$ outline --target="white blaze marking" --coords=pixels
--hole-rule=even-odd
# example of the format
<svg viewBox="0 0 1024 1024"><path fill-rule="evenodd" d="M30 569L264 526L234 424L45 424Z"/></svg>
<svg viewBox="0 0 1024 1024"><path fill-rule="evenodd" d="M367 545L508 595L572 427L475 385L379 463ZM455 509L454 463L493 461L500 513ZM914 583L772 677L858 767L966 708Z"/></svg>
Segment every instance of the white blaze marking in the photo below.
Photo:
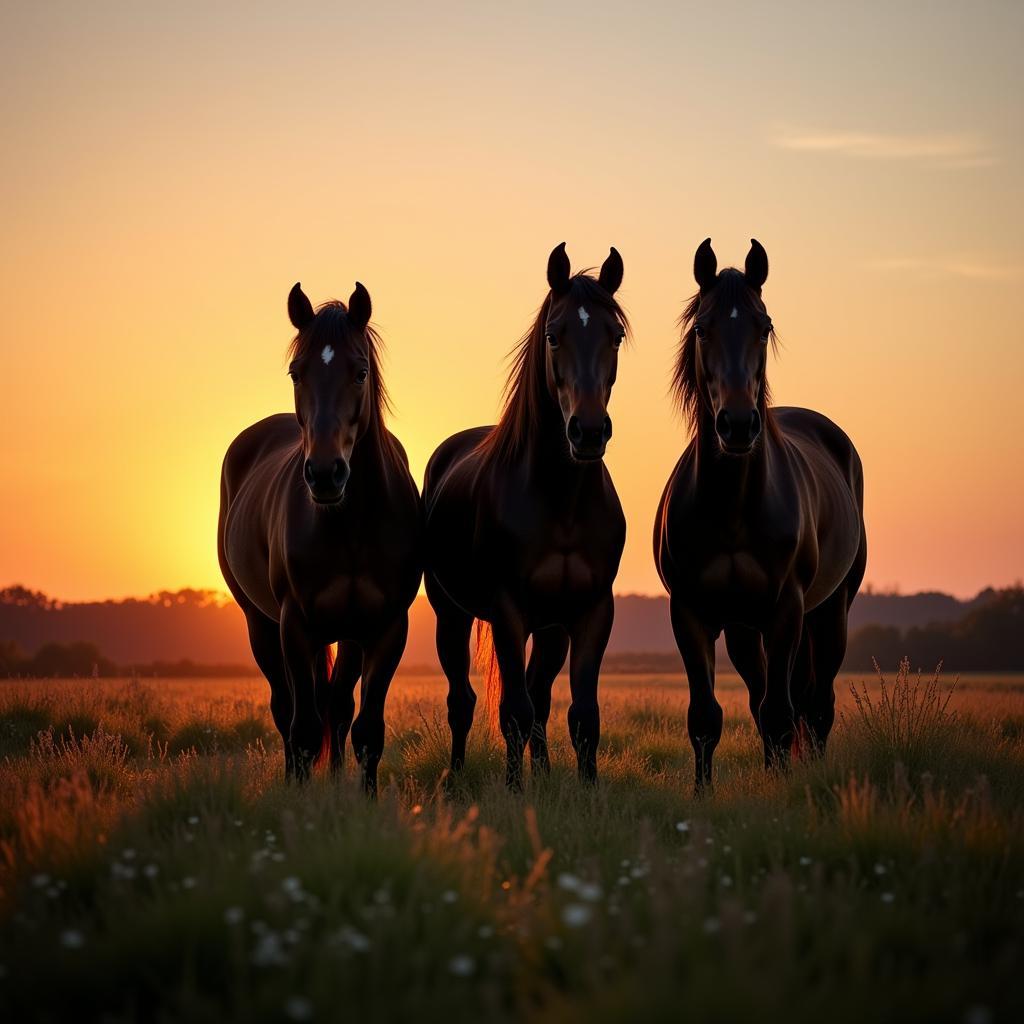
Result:
<svg viewBox="0 0 1024 1024"><path fill-rule="evenodd" d="M325 364L329 365L335 354L333 347L329 344L324 346L321 354L321 358Z"/></svg>
<svg viewBox="0 0 1024 1024"><path fill-rule="evenodd" d="M734 319L738 317L738 309L734 306L730 314L730 318Z"/></svg>
<svg viewBox="0 0 1024 1024"><path fill-rule="evenodd" d="M581 305L578 310L578 314L582 324L586 327L589 320L590 316L586 309Z"/></svg>

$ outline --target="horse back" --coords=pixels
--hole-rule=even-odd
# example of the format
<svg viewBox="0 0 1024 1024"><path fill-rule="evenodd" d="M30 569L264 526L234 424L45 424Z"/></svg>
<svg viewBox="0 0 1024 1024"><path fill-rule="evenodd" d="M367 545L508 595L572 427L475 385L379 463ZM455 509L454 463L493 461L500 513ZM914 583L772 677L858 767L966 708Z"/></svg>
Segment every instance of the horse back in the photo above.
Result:
<svg viewBox="0 0 1024 1024"><path fill-rule="evenodd" d="M863 505L863 471L860 457L848 435L836 424L826 416L813 410L797 407L774 407L771 413L783 437L797 448L802 457L816 470L824 469L837 471L853 496L859 511Z"/></svg>
<svg viewBox="0 0 1024 1024"><path fill-rule="evenodd" d="M439 445L428 462L424 475L423 498L424 504L428 511L436 494L452 467L464 457L474 451L494 428L490 426L482 426L463 430L451 436Z"/></svg>
<svg viewBox="0 0 1024 1024"><path fill-rule="evenodd" d="M222 494L228 505L256 466L269 456L288 451L297 446L301 438L300 428L294 414L284 413L269 416L253 424L241 432L229 445L222 467Z"/></svg>

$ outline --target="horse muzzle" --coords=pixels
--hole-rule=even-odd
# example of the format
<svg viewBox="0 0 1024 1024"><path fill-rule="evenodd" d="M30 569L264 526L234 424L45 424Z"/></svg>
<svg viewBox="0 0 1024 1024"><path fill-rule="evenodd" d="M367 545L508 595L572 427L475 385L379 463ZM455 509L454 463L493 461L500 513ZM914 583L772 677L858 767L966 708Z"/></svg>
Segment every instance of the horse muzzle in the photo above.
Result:
<svg viewBox="0 0 1024 1024"><path fill-rule="evenodd" d="M607 444L612 435L612 423L610 417L605 414L602 419L592 423L586 423L574 414L569 419L566 426L566 434L572 458L579 462L590 462L602 460Z"/></svg>
<svg viewBox="0 0 1024 1024"><path fill-rule="evenodd" d="M315 504L328 506L340 503L344 496L345 489L350 473L349 463L340 457L329 462L316 463L311 459L306 459L303 470L303 477Z"/></svg>

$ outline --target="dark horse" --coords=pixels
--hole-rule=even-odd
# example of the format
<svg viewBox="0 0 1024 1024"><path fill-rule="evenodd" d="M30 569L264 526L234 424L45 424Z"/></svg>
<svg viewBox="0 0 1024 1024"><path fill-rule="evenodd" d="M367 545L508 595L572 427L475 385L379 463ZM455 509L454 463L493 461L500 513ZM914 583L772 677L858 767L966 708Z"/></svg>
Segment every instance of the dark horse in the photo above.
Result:
<svg viewBox="0 0 1024 1024"><path fill-rule="evenodd" d="M768 341L774 341L773 327L760 294L769 270L765 249L754 239L743 272L730 268L719 273L709 238L696 251L694 270L699 289L681 317L682 337L672 390L697 432L677 463L663 494L655 521L654 550L659 573L671 597L671 621L689 682L688 733L695 752L697 791L712 781L712 757L722 731L722 710L714 695L715 640L724 627L728 653L747 686L751 712L762 736L767 766L786 766L798 730L814 750L822 752L834 720L834 681L846 651L848 609L862 581L866 559L862 465L846 433L818 412L800 408L769 408L766 363Z"/></svg>
<svg viewBox="0 0 1024 1024"><path fill-rule="evenodd" d="M329 731L331 768L341 767L348 728L367 790L373 793L384 740L384 707L388 688L406 644L409 609L421 580L421 506L402 445L383 425L387 399L378 364L379 337L369 325L371 306L368 291L358 282L348 304L328 301L316 311L297 283L288 297L288 315L298 332L291 345L289 374L294 385L295 414L273 415L244 430L231 444L223 463L218 548L221 567L229 588L245 614L254 658L271 685L271 713L284 741L286 776L306 779ZM354 686L362 674L360 712L354 723ZM328 645L338 641L338 657L332 666Z"/></svg>
<svg viewBox="0 0 1024 1024"><path fill-rule="evenodd" d="M613 620L612 587L624 545L625 522L611 478L602 460L613 427L606 410L616 375L618 350L629 326L614 296L624 275L621 258L613 247L596 279L582 272L572 277L564 242L551 253L546 274L550 288L534 324L516 350L503 414L498 425L465 430L444 441L432 456L425 474L427 594L437 615L437 653L449 683L448 716L452 734L452 768L462 767L476 700L469 678L469 642L473 618L490 624L501 689L498 721L507 745L507 783L521 785L523 754L528 739L534 770L549 768L546 734L553 680L564 664L571 642L569 731L582 779L596 780L596 756L599 739L598 674ZM532 651L526 667L525 646L532 635Z"/></svg>

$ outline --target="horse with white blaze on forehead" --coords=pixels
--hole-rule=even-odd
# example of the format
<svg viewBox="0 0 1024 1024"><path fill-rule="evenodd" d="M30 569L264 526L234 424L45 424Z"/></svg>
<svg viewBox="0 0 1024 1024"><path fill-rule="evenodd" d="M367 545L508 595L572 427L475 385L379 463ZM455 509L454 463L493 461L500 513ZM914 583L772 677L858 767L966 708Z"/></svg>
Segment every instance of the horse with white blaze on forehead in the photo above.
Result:
<svg viewBox="0 0 1024 1024"><path fill-rule="evenodd" d="M834 721L834 681L845 654L848 611L863 577L866 560L862 465L848 436L826 417L805 408L770 408L766 371L767 350L775 332L760 293L769 271L766 250L754 239L743 270L718 270L709 238L696 251L694 271L699 290L682 314L682 339L672 386L677 400L696 431L664 489L655 522L654 552L659 574L671 597L671 621L689 683L688 733L695 752L697 792L712 782L712 756L722 733L722 710L714 695L715 640L724 628L729 655L748 688L750 709L763 740L766 766L786 766L795 740L821 753Z"/></svg>
<svg viewBox="0 0 1024 1024"><path fill-rule="evenodd" d="M271 416L246 429L230 444L222 469L218 551L224 579L246 616L253 655L271 687L271 713L284 742L286 776L306 779L327 738L332 769L341 767L348 730L367 791L375 792L384 739L384 708L387 691L406 644L409 608L421 582L422 510L403 447L383 423L388 397L379 370L379 337L369 323L372 301L358 282L348 304L328 301L315 311L298 283L288 297L288 314L298 333L291 344L289 371L294 390L295 413ZM362 676L360 711L354 722L354 686ZM338 642L338 658L332 665L329 645Z"/></svg>
<svg viewBox="0 0 1024 1024"><path fill-rule="evenodd" d="M427 593L437 616L437 651L449 684L448 717L452 735L452 769L462 767L476 700L469 678L469 643L473 620L490 625L500 685L499 722L507 747L506 783L520 786L525 744L529 742L533 769L543 771L549 766L546 726L550 711L552 685L571 647L569 730L583 780L595 780L599 737L598 675L613 620L612 586L624 545L625 521L611 478L602 460L612 429L607 407L616 374L619 347L628 330L626 317L614 297L623 277L622 259L613 247L597 278L581 273L572 276L563 242L549 256L547 278L550 289L535 322L516 350L500 423L463 431L447 439L432 455L425 474ZM528 666L524 647L531 636L533 644Z"/></svg>

